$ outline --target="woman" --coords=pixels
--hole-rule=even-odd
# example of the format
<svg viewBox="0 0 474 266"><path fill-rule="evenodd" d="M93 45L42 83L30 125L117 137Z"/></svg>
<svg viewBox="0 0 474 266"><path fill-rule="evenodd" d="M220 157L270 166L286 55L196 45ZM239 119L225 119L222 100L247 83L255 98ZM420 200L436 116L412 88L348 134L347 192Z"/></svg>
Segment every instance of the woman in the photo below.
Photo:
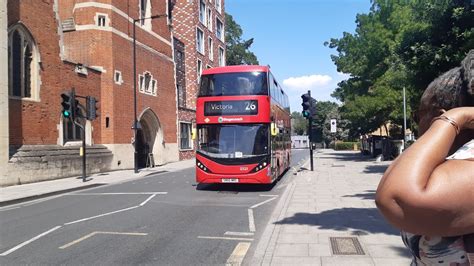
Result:
<svg viewBox="0 0 474 266"><path fill-rule="evenodd" d="M408 149L394 161L384 174L377 190L376 203L380 211L390 223L402 230L402 239L413 255L412 265L469 265L466 251L468 234L474 233L474 73L474 50L471 50L460 67L450 70L431 83L423 94L419 110L420 116L419 131L422 136Z"/></svg>

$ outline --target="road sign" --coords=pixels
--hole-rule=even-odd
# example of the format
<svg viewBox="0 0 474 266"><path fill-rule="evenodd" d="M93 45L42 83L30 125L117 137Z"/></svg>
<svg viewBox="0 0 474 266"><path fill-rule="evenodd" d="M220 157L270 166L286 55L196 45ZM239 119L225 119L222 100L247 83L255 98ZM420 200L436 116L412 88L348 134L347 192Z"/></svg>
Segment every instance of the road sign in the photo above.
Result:
<svg viewBox="0 0 474 266"><path fill-rule="evenodd" d="M336 119L331 119L330 124L331 122L331 133L336 133L337 131L337 124Z"/></svg>

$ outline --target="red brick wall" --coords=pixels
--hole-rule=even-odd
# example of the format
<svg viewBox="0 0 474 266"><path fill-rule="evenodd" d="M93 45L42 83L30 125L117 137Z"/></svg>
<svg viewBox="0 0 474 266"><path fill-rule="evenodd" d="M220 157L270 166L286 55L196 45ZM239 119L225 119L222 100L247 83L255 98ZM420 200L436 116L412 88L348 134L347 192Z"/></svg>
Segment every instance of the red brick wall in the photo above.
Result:
<svg viewBox="0 0 474 266"><path fill-rule="evenodd" d="M131 128L134 119L133 106L134 100L133 85L133 47L131 39L133 35L133 24L129 21L128 17L124 17L110 9L97 7L75 8L74 16L76 25L95 25L94 17L99 13L107 14L109 19L109 26L119 34L113 32L109 29L99 30L95 29L81 30L65 33L64 39L67 47L66 57L83 62L89 65L103 67L105 71L102 75L101 94L102 92L101 110L103 126L102 131L102 143L129 143L133 134ZM167 41L164 42L149 32L137 25L136 29L137 49L137 77L148 70L157 82L157 97L137 92L137 117L146 108L151 108L158 117L161 127L164 132L164 141L170 143L176 143L176 95L174 73L174 65L172 61L172 47L165 42L171 43L171 33L165 17L152 20L152 31ZM110 5L133 18L138 18L138 0L122 1L114 0L96 1ZM166 13L166 0L151 0L152 15ZM123 84L119 85L114 82L114 70L122 71ZM110 126L106 129L104 121L107 116L110 120ZM69 4L59 6L61 10L65 8L72 8ZM157 52L148 50L139 44L144 44ZM76 1L76 3L87 2L89 1ZM62 10L62 14L69 13Z"/></svg>
<svg viewBox="0 0 474 266"><path fill-rule="evenodd" d="M100 96L100 73L89 70L89 76L80 76L74 72L74 66L60 60L59 38L55 16L53 10L53 1L46 1L26 0L22 1L10 0L8 4L8 22L10 27L20 20L30 32L36 43L41 59L41 68L40 72L41 80L39 101L33 101L9 99L10 133L10 145L35 144L57 144L58 134L57 126L60 122L61 102L60 94L74 85L78 94ZM100 143L100 121L93 121L93 132L94 143Z"/></svg>

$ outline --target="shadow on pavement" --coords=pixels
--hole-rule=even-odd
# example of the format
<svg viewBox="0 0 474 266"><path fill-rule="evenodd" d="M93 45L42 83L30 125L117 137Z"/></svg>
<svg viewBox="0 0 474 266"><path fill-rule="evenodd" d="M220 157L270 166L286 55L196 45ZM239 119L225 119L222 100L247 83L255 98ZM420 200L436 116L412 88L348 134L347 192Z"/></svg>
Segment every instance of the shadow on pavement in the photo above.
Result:
<svg viewBox="0 0 474 266"><path fill-rule="evenodd" d="M330 158L339 160L344 161L376 161L373 157L361 154L360 152L326 152L317 157L320 158Z"/></svg>
<svg viewBox="0 0 474 266"><path fill-rule="evenodd" d="M382 233L390 235L399 235L399 231L389 225L384 219L376 208L342 208L340 209L336 209L324 211L316 214L312 213L297 213L293 216L284 219L275 223L276 224L293 224L317 226L320 229L329 229L341 231L354 230L360 230L367 233Z"/></svg>
<svg viewBox="0 0 474 266"><path fill-rule="evenodd" d="M364 173L378 173L383 174L389 166L390 165L368 165L364 171Z"/></svg>
<svg viewBox="0 0 474 266"><path fill-rule="evenodd" d="M208 184L200 183L196 185L196 190L212 191L223 192L236 192L234 193L243 192L252 192L267 191L271 191L275 187L277 183L282 181L290 171L288 169L280 175L272 184L235 184L237 183L229 184Z"/></svg>
<svg viewBox="0 0 474 266"><path fill-rule="evenodd" d="M366 193L362 193L351 195L345 195L342 197L362 198L360 199L367 200L375 200L375 198L376 190L365 190Z"/></svg>
<svg viewBox="0 0 474 266"><path fill-rule="evenodd" d="M212 191L221 192L219 191L232 192L246 192L265 191L269 191L273 189L277 182L272 183L274 184L203 184L201 183L196 186L196 190Z"/></svg>

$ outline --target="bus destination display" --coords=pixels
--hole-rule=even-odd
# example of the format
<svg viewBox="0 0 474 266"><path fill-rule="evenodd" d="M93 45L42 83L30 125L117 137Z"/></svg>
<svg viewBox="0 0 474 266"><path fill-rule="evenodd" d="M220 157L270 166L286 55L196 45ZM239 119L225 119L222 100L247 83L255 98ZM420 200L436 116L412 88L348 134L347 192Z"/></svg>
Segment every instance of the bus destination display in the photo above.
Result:
<svg viewBox="0 0 474 266"><path fill-rule="evenodd" d="M219 101L205 102L204 109L204 115L207 116L234 115L256 115L258 112L258 100L244 100L242 101Z"/></svg>

